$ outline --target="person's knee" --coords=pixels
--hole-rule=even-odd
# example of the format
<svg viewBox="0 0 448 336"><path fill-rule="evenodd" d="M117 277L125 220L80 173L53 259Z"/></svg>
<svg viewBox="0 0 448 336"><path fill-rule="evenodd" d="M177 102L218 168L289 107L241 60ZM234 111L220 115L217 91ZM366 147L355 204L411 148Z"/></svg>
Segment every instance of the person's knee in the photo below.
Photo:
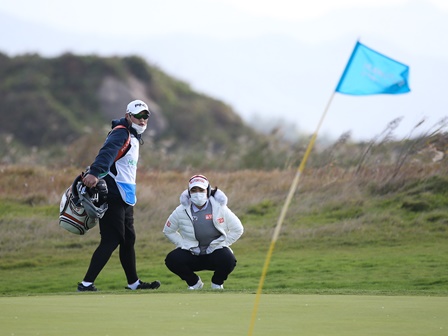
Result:
<svg viewBox="0 0 448 336"><path fill-rule="evenodd" d="M136 237L135 234L129 234L131 235L127 235L125 239L125 244L130 246L134 246L136 241Z"/></svg>
<svg viewBox="0 0 448 336"><path fill-rule="evenodd" d="M170 254L168 254L165 259L165 264L169 269L169 265L171 265L172 261L172 256L171 258Z"/></svg>
<svg viewBox="0 0 448 336"><path fill-rule="evenodd" d="M237 261L234 255L229 249L226 248L221 250L217 250L217 253L219 253L218 264L221 269L226 271L229 273L233 271L236 266Z"/></svg>
<svg viewBox="0 0 448 336"><path fill-rule="evenodd" d="M235 258L233 257L229 257L223 265L226 270L230 273L233 271L236 266L236 262L237 262Z"/></svg>
<svg viewBox="0 0 448 336"><path fill-rule="evenodd" d="M99 244L99 248L104 251L108 251L109 253L113 253L118 246L119 244L119 240L111 239L109 239L102 237Z"/></svg>
<svg viewBox="0 0 448 336"><path fill-rule="evenodd" d="M179 263L178 253L178 249L176 249L168 253L168 254L165 259L165 265L170 269L172 269L175 265Z"/></svg>

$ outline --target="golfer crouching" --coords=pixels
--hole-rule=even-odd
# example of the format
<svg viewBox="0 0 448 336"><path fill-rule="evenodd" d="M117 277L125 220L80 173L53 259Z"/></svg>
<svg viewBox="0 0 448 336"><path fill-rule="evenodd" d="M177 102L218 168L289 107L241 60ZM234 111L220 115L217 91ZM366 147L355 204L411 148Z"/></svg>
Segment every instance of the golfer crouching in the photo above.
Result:
<svg viewBox="0 0 448 336"><path fill-rule="evenodd" d="M224 289L223 285L229 274L234 270L237 261L230 246L240 238L244 230L240 220L227 206L227 198L224 193L216 188L212 191L208 179L202 175L194 175L189 179L188 189L181 194L180 204L171 214L165 224L163 232L168 239L177 247L166 256L165 263L169 270L186 282L189 290L200 290L204 284L201 279L195 272L206 270L214 271L211 281L211 289Z"/></svg>

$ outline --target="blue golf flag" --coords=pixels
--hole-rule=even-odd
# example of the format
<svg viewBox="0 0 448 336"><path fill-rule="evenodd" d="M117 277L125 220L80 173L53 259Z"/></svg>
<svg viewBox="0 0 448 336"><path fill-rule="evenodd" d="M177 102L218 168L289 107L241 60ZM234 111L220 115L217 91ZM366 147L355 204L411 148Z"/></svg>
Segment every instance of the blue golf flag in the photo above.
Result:
<svg viewBox="0 0 448 336"><path fill-rule="evenodd" d="M411 90L408 85L409 67L375 51L358 42L355 47L345 69L337 86L335 91L341 93L351 95L397 94L407 93Z"/></svg>

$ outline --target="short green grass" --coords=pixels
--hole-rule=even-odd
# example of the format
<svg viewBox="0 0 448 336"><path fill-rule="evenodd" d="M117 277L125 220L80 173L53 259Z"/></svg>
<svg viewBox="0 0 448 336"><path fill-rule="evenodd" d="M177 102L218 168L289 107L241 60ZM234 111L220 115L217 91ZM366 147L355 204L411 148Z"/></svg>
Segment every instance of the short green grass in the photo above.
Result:
<svg viewBox="0 0 448 336"><path fill-rule="evenodd" d="M357 336L362 335L426 336L445 335L448 329L448 297L429 297L349 295L308 295L270 294L262 295L258 308L258 313L252 325L251 320L255 295L232 293L191 292L182 294L148 293L121 294L83 293L75 295L52 295L23 297L0 297L0 322L2 335L80 335L106 335L113 336L130 335L163 335L168 336L187 335L191 336L226 335L249 335L249 331L253 336L293 335Z"/></svg>

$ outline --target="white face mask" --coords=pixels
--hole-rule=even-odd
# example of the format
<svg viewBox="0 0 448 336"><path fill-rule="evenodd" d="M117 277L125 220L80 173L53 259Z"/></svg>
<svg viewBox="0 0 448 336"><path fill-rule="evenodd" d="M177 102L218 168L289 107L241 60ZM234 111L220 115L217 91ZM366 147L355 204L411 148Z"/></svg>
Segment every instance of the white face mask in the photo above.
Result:
<svg viewBox="0 0 448 336"><path fill-rule="evenodd" d="M137 124L133 123L132 122L132 127L136 130L137 134L141 134L146 130L147 126L148 125L141 126Z"/></svg>
<svg viewBox="0 0 448 336"><path fill-rule="evenodd" d="M191 197L190 195L191 200L195 205L199 207L204 205L207 201L207 193L205 192L197 192L195 193L191 193Z"/></svg>

